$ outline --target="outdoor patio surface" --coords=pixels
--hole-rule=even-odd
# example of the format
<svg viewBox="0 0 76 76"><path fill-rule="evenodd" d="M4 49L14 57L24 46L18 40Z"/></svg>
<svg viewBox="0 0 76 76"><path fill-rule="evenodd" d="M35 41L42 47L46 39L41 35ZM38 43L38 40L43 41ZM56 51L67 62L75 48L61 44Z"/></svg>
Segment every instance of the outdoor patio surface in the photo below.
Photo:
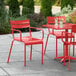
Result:
<svg viewBox="0 0 76 76"><path fill-rule="evenodd" d="M27 46L27 50L26 55L28 56L26 56L27 58L26 63L27 63L25 68L24 63L24 44L16 41L15 40L14 45L13 47L11 56L10 61L11 62L7 63L7 59L8 57L9 51L11 44L12 38L12 34L6 34L4 35L0 35L0 76L75 76L76 74L76 61L71 61L71 71L68 71L68 63L67 61L65 66L64 67L63 63L60 63L59 60L54 60L55 55L55 51L56 47L55 48L56 42L55 36L50 35L47 48L46 53L44 56L44 63L42 66L41 61L41 45L33 45L32 58L31 62L30 59L30 46ZM59 38L58 43L58 56L64 55L62 53L62 44L63 44L61 40ZM36 31L38 32L32 32L33 36L38 37L40 38L41 36L41 31ZM44 46L46 41L46 40L48 32L47 33L47 28L45 28L44 31L45 35L44 33ZM24 35L28 35L28 33L24 34L26 33L23 33L23 37ZM18 36L19 34L17 33L14 35ZM71 48L71 56L72 54L72 46ZM76 53L75 51L75 55L76 57Z"/></svg>

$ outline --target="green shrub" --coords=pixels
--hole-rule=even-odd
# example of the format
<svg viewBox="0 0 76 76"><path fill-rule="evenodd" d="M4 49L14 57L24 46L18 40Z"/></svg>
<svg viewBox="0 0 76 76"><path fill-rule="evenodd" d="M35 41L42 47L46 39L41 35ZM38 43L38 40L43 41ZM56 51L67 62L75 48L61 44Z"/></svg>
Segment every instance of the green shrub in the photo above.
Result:
<svg viewBox="0 0 76 76"><path fill-rule="evenodd" d="M20 16L16 18L14 17L10 17L10 20L26 20L27 18L27 16L25 14L24 16Z"/></svg>
<svg viewBox="0 0 76 76"><path fill-rule="evenodd" d="M50 0L52 1L51 4L53 5L59 5L58 2L60 1L58 0ZM37 5L41 5L41 0L34 0L36 6ZM57 4L56 4L56 3L57 3Z"/></svg>
<svg viewBox="0 0 76 76"><path fill-rule="evenodd" d="M22 5L23 4L23 0L18 0L19 5Z"/></svg>
<svg viewBox="0 0 76 76"><path fill-rule="evenodd" d="M72 10L74 5L73 0L61 0L61 9L63 9L63 8L68 6L69 4L71 7Z"/></svg>
<svg viewBox="0 0 76 76"><path fill-rule="evenodd" d="M41 4L41 0L34 0L35 5L40 5Z"/></svg>
<svg viewBox="0 0 76 76"><path fill-rule="evenodd" d="M9 5L11 0L4 0L4 4L7 5ZM23 4L23 0L17 0L20 6L21 5ZM15 0L13 0L13 1L14 1Z"/></svg>
<svg viewBox="0 0 76 76"><path fill-rule="evenodd" d="M9 20L9 16L6 10L5 9L3 2L3 0L0 0L0 34L10 33L10 29Z"/></svg>
<svg viewBox="0 0 76 76"><path fill-rule="evenodd" d="M7 5L9 5L10 0L4 0L4 4Z"/></svg>
<svg viewBox="0 0 76 76"><path fill-rule="evenodd" d="M46 0L48 1L44 0L41 0L41 12L45 17L50 16L52 16L52 12L51 11L52 7L51 0Z"/></svg>
<svg viewBox="0 0 76 76"><path fill-rule="evenodd" d="M56 3L53 5L60 6L61 4L61 0L53 0L55 1L52 1Z"/></svg>
<svg viewBox="0 0 76 76"><path fill-rule="evenodd" d="M72 8L68 5L68 7L64 7L61 11L61 12L58 13L54 16L65 16L66 20L66 22L72 23L71 22L71 17L69 15L74 11L70 9Z"/></svg>
<svg viewBox="0 0 76 76"><path fill-rule="evenodd" d="M23 8L22 15L32 14L31 13L33 14L34 12L34 0L29 0L31 1L27 0L24 0L23 3Z"/></svg>
<svg viewBox="0 0 76 76"><path fill-rule="evenodd" d="M27 17L30 21L31 26L38 27L42 27L43 24L46 23L45 17L41 14L29 14Z"/></svg>
<svg viewBox="0 0 76 76"><path fill-rule="evenodd" d="M19 5L17 0L11 0L9 6L10 17L11 16L17 17L21 15L20 14L19 11L20 13Z"/></svg>

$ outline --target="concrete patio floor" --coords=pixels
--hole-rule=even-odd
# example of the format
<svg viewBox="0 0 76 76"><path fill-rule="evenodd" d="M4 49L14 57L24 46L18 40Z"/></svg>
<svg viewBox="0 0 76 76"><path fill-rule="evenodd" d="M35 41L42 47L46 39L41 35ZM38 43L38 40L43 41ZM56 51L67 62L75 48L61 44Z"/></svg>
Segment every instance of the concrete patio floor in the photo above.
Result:
<svg viewBox="0 0 76 76"><path fill-rule="evenodd" d="M33 45L32 59L30 62L30 46L27 46L27 53L26 51L27 57L26 55L27 59L27 64L25 68L24 63L24 44L19 42L16 42L15 40L14 45L12 50L11 59L10 57L10 61L11 62L7 63L7 59L10 47L11 46L12 36L11 34L8 34L4 35L0 35L0 76L75 76L76 74L76 61L71 61L71 70L69 73L68 68L68 63L67 61L65 67L61 62L60 64L59 60L54 60L55 54L55 48L56 50L55 43L56 45L55 37L51 35L50 36L48 43L47 50L46 49L46 54L44 56L44 63L42 66L41 61L41 45ZM61 56L62 54L62 43L60 39L58 41L58 56ZM36 31L38 32L32 32L33 36L38 37L40 38L41 36L41 31ZM46 38L48 33L46 27L44 30L45 35L44 33L44 44L45 46ZM28 35L28 33L25 34L24 32L23 35ZM71 56L72 54L72 46L71 48ZM17 36L20 35L16 33L15 35ZM75 56L76 58L76 53Z"/></svg>

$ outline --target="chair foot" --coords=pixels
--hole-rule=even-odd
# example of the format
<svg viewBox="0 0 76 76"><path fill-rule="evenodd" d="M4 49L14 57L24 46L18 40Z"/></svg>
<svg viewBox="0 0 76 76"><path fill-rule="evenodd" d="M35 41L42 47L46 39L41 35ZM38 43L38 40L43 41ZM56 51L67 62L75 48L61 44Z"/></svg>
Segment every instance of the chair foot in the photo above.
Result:
<svg viewBox="0 0 76 76"><path fill-rule="evenodd" d="M26 63L24 63L24 66L26 66Z"/></svg>
<svg viewBox="0 0 76 76"><path fill-rule="evenodd" d="M9 61L6 62L9 63Z"/></svg>

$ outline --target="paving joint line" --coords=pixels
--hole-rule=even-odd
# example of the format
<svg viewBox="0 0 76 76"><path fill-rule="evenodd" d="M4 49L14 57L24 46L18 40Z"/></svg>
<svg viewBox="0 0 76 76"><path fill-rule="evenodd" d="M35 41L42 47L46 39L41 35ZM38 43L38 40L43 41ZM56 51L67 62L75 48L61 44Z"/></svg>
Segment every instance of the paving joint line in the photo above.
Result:
<svg viewBox="0 0 76 76"><path fill-rule="evenodd" d="M7 76L12 76L3 67L0 66L0 67L7 74ZM6 75L5 75L6 76Z"/></svg>

